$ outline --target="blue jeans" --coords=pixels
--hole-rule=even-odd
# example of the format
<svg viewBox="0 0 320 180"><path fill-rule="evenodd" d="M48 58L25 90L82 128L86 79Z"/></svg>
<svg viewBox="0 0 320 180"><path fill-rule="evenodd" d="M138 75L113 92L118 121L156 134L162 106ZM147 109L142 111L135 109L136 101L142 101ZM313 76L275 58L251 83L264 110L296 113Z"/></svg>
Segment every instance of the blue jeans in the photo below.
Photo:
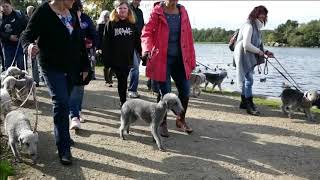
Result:
<svg viewBox="0 0 320 180"><path fill-rule="evenodd" d="M166 81L164 82L158 82L161 95L161 96L165 96L164 95L171 92L171 76L174 81L176 85L179 95L179 97L184 98L189 97L190 93L190 84L188 80L186 78L184 66L181 58L174 57L168 56L167 63L167 74ZM158 85L156 84L152 85L154 86Z"/></svg>
<svg viewBox="0 0 320 180"><path fill-rule="evenodd" d="M135 50L134 52L133 63L133 67L131 68L129 73L130 79L130 81L128 91L135 92L137 92L139 80L139 71L140 59L137 52Z"/></svg>
<svg viewBox="0 0 320 180"><path fill-rule="evenodd" d="M4 65L5 69L8 69L11 65L13 61L16 51L16 46L7 45L3 45L3 49L4 61L5 64ZM19 69L24 70L25 70L24 58L23 51L21 46L19 46L16 57L15 63Z"/></svg>
<svg viewBox="0 0 320 180"><path fill-rule="evenodd" d="M253 95L252 91L253 81L254 83L253 76L253 71L254 70L250 71L245 75L245 81L244 79L242 87L242 91L241 95L244 95L246 98L254 96Z"/></svg>
<svg viewBox="0 0 320 180"><path fill-rule="evenodd" d="M50 71L43 70L43 75L46 83L49 89L49 92L52 99L53 105L54 132L59 155L62 156L67 156L71 155L70 148L70 144L69 121L69 104L70 90L72 89L72 85L70 75L62 72Z"/></svg>
<svg viewBox="0 0 320 180"><path fill-rule="evenodd" d="M71 92L69 103L70 115L71 118L76 117L81 118L79 117L80 115L79 113L82 109L82 104L84 92L84 86L73 86L73 88Z"/></svg>

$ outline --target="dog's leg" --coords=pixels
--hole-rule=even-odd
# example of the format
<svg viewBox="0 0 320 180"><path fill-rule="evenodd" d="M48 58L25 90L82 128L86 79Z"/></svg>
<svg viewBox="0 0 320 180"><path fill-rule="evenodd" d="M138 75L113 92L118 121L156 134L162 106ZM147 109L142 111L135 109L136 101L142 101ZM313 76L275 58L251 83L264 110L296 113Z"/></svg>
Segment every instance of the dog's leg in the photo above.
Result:
<svg viewBox="0 0 320 180"><path fill-rule="evenodd" d="M9 139L9 145L16 160L16 161L20 163L21 162L22 162L20 158L19 154L17 150L15 141L11 139Z"/></svg>
<svg viewBox="0 0 320 180"><path fill-rule="evenodd" d="M306 116L308 121L314 121L314 118L309 108L306 108L304 109L305 113Z"/></svg>
<svg viewBox="0 0 320 180"><path fill-rule="evenodd" d="M281 107L282 111L284 115L288 115L288 112L286 110L286 106L282 104Z"/></svg>
<svg viewBox="0 0 320 180"><path fill-rule="evenodd" d="M162 145L161 139L160 138L159 127L160 123L158 123L152 122L151 125L151 132L153 136L160 151L165 151L165 150Z"/></svg>
<svg viewBox="0 0 320 180"><path fill-rule="evenodd" d="M291 120L293 117L292 118L293 113L293 107L291 106L287 106L288 112L288 116Z"/></svg>
<svg viewBox="0 0 320 180"><path fill-rule="evenodd" d="M219 83L218 86L219 89L222 94L222 90L221 83Z"/></svg>
<svg viewBox="0 0 320 180"><path fill-rule="evenodd" d="M215 86L218 84L214 83L212 89L212 91L213 93Z"/></svg>
<svg viewBox="0 0 320 180"><path fill-rule="evenodd" d="M121 124L119 128L120 139L121 137L124 141L125 139L125 138L123 134L124 130L126 126L126 124L129 120L124 118L122 114L120 120L121 122Z"/></svg>
<svg viewBox="0 0 320 180"><path fill-rule="evenodd" d="M205 83L205 88L204 86L205 89L205 91L209 82L207 80Z"/></svg>
<svg viewBox="0 0 320 180"><path fill-rule="evenodd" d="M196 88L198 89L198 93L197 96L200 96L201 92L201 90L199 86Z"/></svg>
<svg viewBox="0 0 320 180"><path fill-rule="evenodd" d="M196 97L196 89L193 85L192 89L193 93L193 97Z"/></svg>

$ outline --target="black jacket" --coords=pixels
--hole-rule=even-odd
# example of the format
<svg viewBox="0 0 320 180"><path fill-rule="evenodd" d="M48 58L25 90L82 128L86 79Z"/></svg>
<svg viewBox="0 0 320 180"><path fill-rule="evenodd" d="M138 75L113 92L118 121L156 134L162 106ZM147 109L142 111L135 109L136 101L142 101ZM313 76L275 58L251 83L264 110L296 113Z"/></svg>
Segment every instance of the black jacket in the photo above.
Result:
<svg viewBox="0 0 320 180"><path fill-rule="evenodd" d="M0 36L1 40L4 45L8 45L17 46L17 43L19 42L10 41L9 38L12 35L17 35L18 39L20 36L21 32L25 29L27 22L27 20L25 16L21 13L18 11L14 10L8 15L3 15L2 19L2 23L0 27Z"/></svg>
<svg viewBox="0 0 320 180"><path fill-rule="evenodd" d="M135 8L132 4L132 2L130 6L134 13L136 20L136 26L139 33L141 34L142 30L144 26L144 22L143 13L141 9L139 7Z"/></svg>
<svg viewBox="0 0 320 180"><path fill-rule="evenodd" d="M103 36L104 32L105 24L97 24L96 30L97 32L97 38L96 45L97 49L102 49Z"/></svg>
<svg viewBox="0 0 320 180"><path fill-rule="evenodd" d="M139 52L141 52L141 44L140 35L137 30L135 24L131 24L131 23L125 20L120 20L117 22L113 21L109 21L105 27L102 47L104 63L106 67L118 67L122 68L132 66L133 64L133 53L135 48Z"/></svg>
<svg viewBox="0 0 320 180"><path fill-rule="evenodd" d="M21 38L23 47L25 52L27 52L28 45L38 39L38 46L40 50L40 64L44 70L52 70L62 72L87 72L90 67L90 64L87 53L84 43L84 38L81 34L79 20L74 13L70 12L72 16L73 22L73 31L71 35L68 30L57 15L51 8L47 2L38 7L34 12L28 24L26 29L23 33Z"/></svg>

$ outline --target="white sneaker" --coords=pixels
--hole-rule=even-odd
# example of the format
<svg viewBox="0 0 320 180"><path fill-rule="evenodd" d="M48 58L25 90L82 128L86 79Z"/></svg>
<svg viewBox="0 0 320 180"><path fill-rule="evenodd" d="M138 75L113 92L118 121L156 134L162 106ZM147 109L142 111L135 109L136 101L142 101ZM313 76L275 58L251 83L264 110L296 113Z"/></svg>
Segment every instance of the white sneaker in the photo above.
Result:
<svg viewBox="0 0 320 180"><path fill-rule="evenodd" d="M70 130L74 129L75 130L81 129L80 121L78 117L73 117L71 121L70 128Z"/></svg>
<svg viewBox="0 0 320 180"><path fill-rule="evenodd" d="M131 98L139 98L140 95L136 92L133 92L129 91L128 93L128 97Z"/></svg>

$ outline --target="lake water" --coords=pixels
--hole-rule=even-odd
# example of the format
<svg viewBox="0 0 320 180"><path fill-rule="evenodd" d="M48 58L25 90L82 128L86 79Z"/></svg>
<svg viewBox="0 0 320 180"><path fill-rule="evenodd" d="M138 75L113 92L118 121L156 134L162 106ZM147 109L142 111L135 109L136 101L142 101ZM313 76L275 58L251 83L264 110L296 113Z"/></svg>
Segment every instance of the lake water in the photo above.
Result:
<svg viewBox="0 0 320 180"><path fill-rule="evenodd" d="M264 48L274 52L275 56L303 90L316 89L320 89L320 48L303 48L271 47L266 47ZM236 80L235 75L235 68L232 67L232 53L229 49L227 44L195 44L196 54L196 60L202 64L207 65L213 69L217 66L227 69L229 78L224 80L222 87L224 90L239 91L236 84L230 84L231 80ZM256 94L276 97L280 95L282 90L281 86L283 82L288 82L269 64L269 71L268 75L260 74L259 75L255 67L254 83L253 88L253 93ZM274 59L270 59L271 62L283 72L283 71ZM266 78L266 82L260 82L260 79L263 79ZM142 70L144 73L144 66Z"/></svg>

